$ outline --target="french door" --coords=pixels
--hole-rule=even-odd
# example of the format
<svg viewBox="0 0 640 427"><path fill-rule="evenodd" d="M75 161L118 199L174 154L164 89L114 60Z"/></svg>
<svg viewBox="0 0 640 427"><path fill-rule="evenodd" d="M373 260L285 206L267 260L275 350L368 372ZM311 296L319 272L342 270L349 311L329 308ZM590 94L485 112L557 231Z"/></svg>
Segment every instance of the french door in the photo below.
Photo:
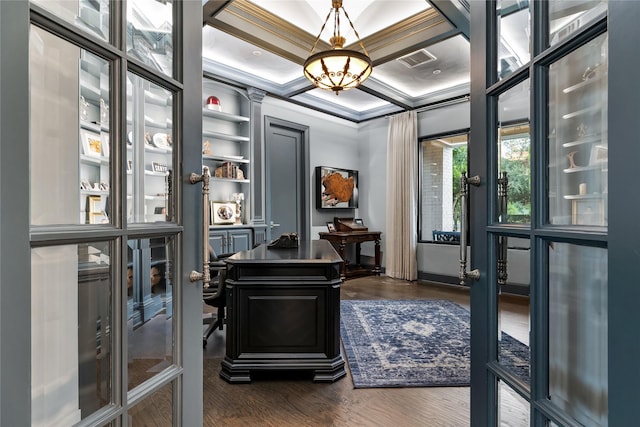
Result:
<svg viewBox="0 0 640 427"><path fill-rule="evenodd" d="M480 176L480 186L470 186L471 266L481 274L471 285L472 337L471 424L475 426L519 425L546 426L622 426L635 424L634 408L638 395L628 387L640 374L637 364L640 347L637 333L632 337L627 332L630 325L638 325L637 300L639 289L633 268L639 230L633 217L640 207L636 197L629 197L630 185L625 183L640 158L635 126L638 116L637 100L630 93L629 69L638 69L638 60L627 45L638 40L637 20L640 12L637 2L615 1L503 1L471 2L472 91L471 96L470 176ZM514 190L512 177L503 174L505 157L501 136L510 123L520 123L531 148L524 159L530 162L530 221L516 223L509 214L509 193ZM530 278L530 310L527 323L513 330L513 320L503 316L501 284L505 276L513 273ZM509 271L514 246L529 253L529 271ZM527 345L530 351L515 356L505 344L513 338Z"/></svg>
<svg viewBox="0 0 640 427"><path fill-rule="evenodd" d="M183 142L201 139L201 62L200 53L202 12L201 2L80 0L74 1L37 0L2 2L0 9L2 129L2 266L2 323L0 368L3 377L0 424L28 426L69 425L202 425L201 284L189 282L190 270L202 270L202 217L200 208L202 189L185 179L191 172L202 173L201 146Z"/></svg>

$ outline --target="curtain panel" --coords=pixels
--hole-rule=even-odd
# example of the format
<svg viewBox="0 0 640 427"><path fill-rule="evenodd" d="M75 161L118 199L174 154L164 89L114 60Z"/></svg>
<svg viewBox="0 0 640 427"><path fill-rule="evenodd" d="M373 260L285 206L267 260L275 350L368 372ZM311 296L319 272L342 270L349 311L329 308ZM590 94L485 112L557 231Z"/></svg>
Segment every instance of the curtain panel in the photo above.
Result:
<svg viewBox="0 0 640 427"><path fill-rule="evenodd" d="M417 203L418 181L417 112L410 111L389 117L387 152L387 204L386 208L385 269L386 275L397 279L417 280Z"/></svg>

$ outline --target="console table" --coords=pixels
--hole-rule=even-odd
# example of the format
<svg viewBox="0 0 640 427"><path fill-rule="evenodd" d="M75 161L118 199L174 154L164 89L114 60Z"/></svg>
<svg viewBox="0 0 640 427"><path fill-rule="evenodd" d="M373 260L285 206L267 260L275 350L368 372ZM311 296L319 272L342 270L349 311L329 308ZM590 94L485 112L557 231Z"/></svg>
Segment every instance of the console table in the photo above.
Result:
<svg viewBox="0 0 640 427"><path fill-rule="evenodd" d="M301 243L297 249L270 249L264 244L251 250L240 252L226 259L227 265L226 295L227 303L227 326L226 351L220 374L222 378L231 383L249 383L252 371L306 370L311 371L315 382L333 382L346 375L340 344L340 267L343 262L329 242L319 240Z"/></svg>
<svg viewBox="0 0 640 427"><path fill-rule="evenodd" d="M338 252L344 262L341 268L341 276L343 279L359 275L380 275L381 271L380 238L382 233L378 231L339 231L335 232L319 232L320 238L331 242ZM373 241L375 245L375 255L373 267L369 268L361 265L361 242ZM345 257L345 249L348 244L356 244L356 264L349 263Z"/></svg>

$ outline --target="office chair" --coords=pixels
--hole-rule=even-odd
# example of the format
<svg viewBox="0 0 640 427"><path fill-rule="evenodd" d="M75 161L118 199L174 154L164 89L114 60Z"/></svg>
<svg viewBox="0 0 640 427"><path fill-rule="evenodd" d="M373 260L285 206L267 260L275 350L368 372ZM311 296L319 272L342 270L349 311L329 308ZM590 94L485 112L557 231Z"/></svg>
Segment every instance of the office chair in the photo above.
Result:
<svg viewBox="0 0 640 427"><path fill-rule="evenodd" d="M210 248L210 259L209 266L211 281L208 287L203 289L203 302L208 305L217 309L217 313L211 315L203 318L203 324L209 325L203 336L203 347L206 347L208 339L213 332L217 329L222 330L225 322L226 294L225 284L226 278L226 264L223 259L234 254L216 255L214 251Z"/></svg>

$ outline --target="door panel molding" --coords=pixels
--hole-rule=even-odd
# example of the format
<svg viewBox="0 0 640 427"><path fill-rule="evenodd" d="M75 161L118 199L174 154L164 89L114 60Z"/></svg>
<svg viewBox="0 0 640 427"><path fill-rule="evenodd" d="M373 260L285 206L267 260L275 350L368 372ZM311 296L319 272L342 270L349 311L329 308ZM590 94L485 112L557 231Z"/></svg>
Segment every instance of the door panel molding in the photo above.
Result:
<svg viewBox="0 0 640 427"><path fill-rule="evenodd" d="M299 232L301 240L308 240L310 237L310 219L311 193L309 157L309 127L307 126L269 116L265 116L265 143L266 177L265 181L266 207L266 219L268 224L272 221L271 214L272 191L271 186L270 169L271 161L269 148L278 132L285 132L298 134L301 146L297 154L299 162L296 169L298 176L298 182L301 183L299 195L298 218L300 226ZM268 226L267 231L267 239L269 240L276 236L271 236L271 232ZM292 230L282 230L282 232L287 232Z"/></svg>

